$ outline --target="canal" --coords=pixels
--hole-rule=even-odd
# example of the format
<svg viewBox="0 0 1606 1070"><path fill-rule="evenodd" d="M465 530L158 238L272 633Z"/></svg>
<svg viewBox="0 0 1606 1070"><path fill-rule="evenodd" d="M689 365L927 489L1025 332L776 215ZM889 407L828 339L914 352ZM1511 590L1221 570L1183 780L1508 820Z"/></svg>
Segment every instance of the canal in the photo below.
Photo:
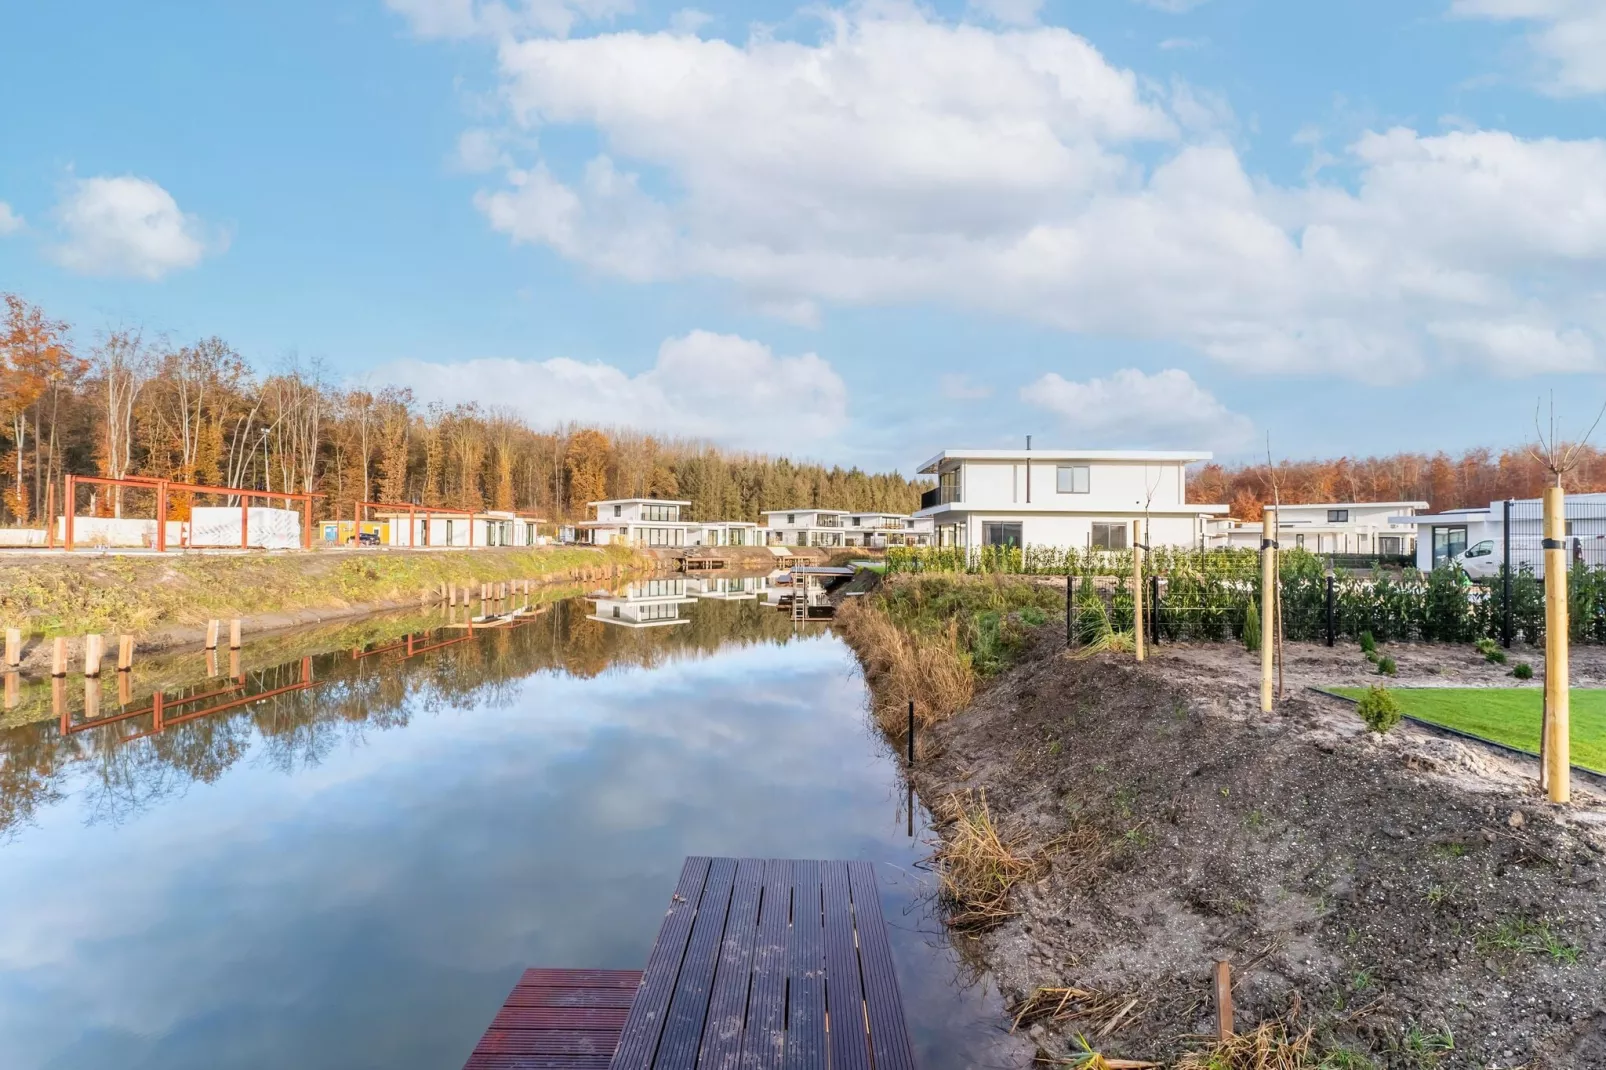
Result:
<svg viewBox="0 0 1606 1070"><path fill-rule="evenodd" d="M126 695L89 696L99 717L132 713L117 723L84 726L84 680L69 680L51 716L0 730L0 1064L11 1070L82 1068L372 1067L456 1070L525 966L641 968L687 854L874 860L920 1066L927 1068L1025 1065L990 983L972 972L949 945L932 901L923 812L911 824L897 758L868 723L864 682L851 652L820 624L803 626L753 600L686 599L672 615L601 619L590 601L550 602L517 626L489 629L440 628L441 617L401 622L367 644L222 676L236 691L183 705L184 697L227 690L216 680L167 690L160 731L151 712L154 669L139 669Z"/></svg>

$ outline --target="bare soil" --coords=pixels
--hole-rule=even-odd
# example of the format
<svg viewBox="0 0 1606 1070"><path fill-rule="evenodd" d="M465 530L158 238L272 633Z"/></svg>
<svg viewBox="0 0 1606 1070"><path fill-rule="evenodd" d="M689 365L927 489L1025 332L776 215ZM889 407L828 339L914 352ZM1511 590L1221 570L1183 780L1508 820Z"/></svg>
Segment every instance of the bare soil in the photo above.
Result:
<svg viewBox="0 0 1606 1070"><path fill-rule="evenodd" d="M1233 962L1238 1029L1278 1018L1294 1033L1315 1029L1318 1050L1370 1058L1332 1067L1606 1068L1605 796L1575 781L1575 805L1553 809L1536 790L1537 763L1405 725L1383 738L1366 732L1349 704L1314 693L1310 686L1376 682L1356 647L1289 646L1283 700L1270 718L1259 713L1257 661L1233 646L1163 646L1140 666L1129 655L1071 660L1051 625L1024 660L981 692L969 708L927 734L914 786L938 814L955 792L981 789L1004 832L1044 860L1038 878L1015 887L1009 904L1017 914L992 930L958 939L1018 1002L1041 986L1070 986L1121 997L1103 1007L1133 1006L1106 1034L1098 1035L1108 1017L1044 1022L1031 1033L1047 1054L1064 1057L1079 1032L1107 1056L1171 1062L1213 1032L1210 973L1216 959ZM1513 685L1506 668L1488 665L1470 649L1390 644L1403 684ZM1584 686L1606 680L1606 650L1575 649L1573 681Z"/></svg>

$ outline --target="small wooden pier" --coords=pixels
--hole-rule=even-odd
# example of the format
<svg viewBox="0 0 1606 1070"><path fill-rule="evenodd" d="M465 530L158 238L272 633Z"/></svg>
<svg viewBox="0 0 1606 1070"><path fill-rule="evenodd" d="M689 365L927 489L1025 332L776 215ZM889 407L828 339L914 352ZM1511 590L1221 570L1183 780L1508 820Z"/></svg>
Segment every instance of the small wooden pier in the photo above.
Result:
<svg viewBox="0 0 1606 1070"><path fill-rule="evenodd" d="M464 1070L557 1070L607 1067L611 1070L696 1070L710 1068L766 1070L913 1070L913 1058L873 870L868 862L739 859L695 857L686 860L643 974L615 971L527 971ZM634 988L618 987L626 977L640 977Z"/></svg>
<svg viewBox="0 0 1606 1070"><path fill-rule="evenodd" d="M727 563L725 559L712 551L688 551L681 557L681 571L686 572L723 570Z"/></svg>

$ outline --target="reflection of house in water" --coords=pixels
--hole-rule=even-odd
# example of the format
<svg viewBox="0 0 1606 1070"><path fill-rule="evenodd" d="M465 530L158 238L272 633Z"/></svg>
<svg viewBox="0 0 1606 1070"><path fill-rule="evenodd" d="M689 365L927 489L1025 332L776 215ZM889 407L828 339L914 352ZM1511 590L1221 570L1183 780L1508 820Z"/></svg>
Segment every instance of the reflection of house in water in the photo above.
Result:
<svg viewBox="0 0 1606 1070"><path fill-rule="evenodd" d="M699 599L726 600L730 601L755 599L767 592L770 587L768 577L760 576L734 577L730 576L705 576L707 577L687 579L689 593Z"/></svg>
<svg viewBox="0 0 1606 1070"><path fill-rule="evenodd" d="M680 577L648 580L631 584L618 593L590 595L587 599L595 604L595 612L589 615L589 619L627 627L640 628L689 623L688 619L681 616L681 607L695 603L688 589L695 582Z"/></svg>

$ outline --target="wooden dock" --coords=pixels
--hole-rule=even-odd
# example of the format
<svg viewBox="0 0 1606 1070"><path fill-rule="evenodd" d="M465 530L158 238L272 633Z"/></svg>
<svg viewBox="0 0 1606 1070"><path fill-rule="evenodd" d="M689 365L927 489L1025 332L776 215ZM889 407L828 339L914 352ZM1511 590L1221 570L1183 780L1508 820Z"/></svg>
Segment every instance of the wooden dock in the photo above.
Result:
<svg viewBox="0 0 1606 1070"><path fill-rule="evenodd" d="M527 969L465 1065L465 1070L607 1070L642 978L641 970L577 970Z"/></svg>
<svg viewBox="0 0 1606 1070"><path fill-rule="evenodd" d="M913 1070L913 1057L873 869L867 862L740 859L695 857L686 860L643 975L606 971L529 971L464 1070L578 1070L605 1066L618 1070ZM595 978L640 977L629 999L617 986L598 993ZM590 1016L582 1026L565 1013L584 1008ZM604 1046L612 1059L599 1059Z"/></svg>

